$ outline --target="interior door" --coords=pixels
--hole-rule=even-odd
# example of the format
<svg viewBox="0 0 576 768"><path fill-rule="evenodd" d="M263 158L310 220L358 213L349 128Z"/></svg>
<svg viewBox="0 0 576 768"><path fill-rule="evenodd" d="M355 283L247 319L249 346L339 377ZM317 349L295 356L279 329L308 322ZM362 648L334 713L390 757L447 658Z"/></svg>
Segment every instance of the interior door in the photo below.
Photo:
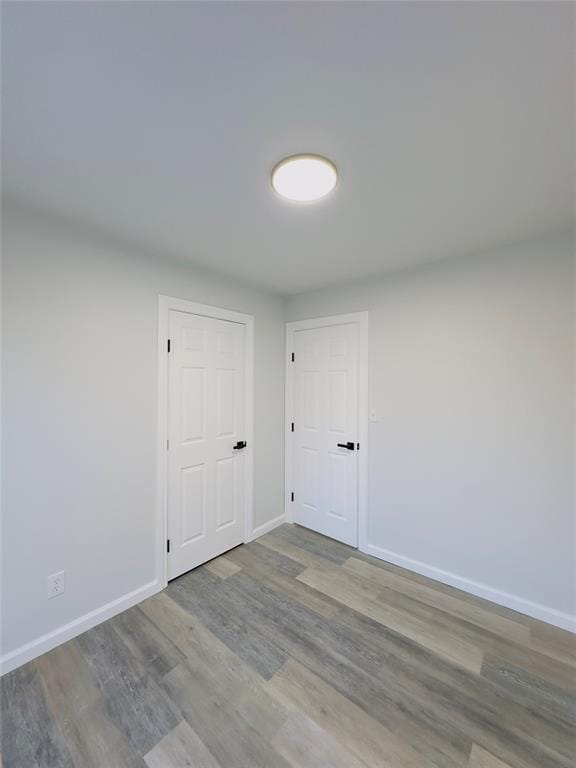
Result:
<svg viewBox="0 0 576 768"><path fill-rule="evenodd" d="M294 432L293 439L294 497L294 522L356 547L358 535L358 424L359 401L358 382L358 323L349 323L294 332Z"/></svg>
<svg viewBox="0 0 576 768"><path fill-rule="evenodd" d="M242 324L171 310L169 314L168 397L168 536L169 542L168 565L169 580L244 542L246 505L245 431L246 427L245 366L246 327Z"/></svg>

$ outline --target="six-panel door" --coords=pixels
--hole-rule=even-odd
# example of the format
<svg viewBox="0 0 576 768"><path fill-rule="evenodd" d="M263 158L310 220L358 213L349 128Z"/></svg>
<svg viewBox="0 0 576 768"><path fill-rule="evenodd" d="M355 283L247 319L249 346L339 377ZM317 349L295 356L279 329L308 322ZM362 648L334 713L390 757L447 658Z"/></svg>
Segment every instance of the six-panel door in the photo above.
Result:
<svg viewBox="0 0 576 768"><path fill-rule="evenodd" d="M246 473L244 451L233 446L246 439L245 357L246 327L242 324L170 310L169 317L170 352L168 366L169 391L168 406L169 441L168 460L168 536L171 545L168 560L168 580L175 577L243 542L245 530L246 500Z"/></svg>
<svg viewBox="0 0 576 768"><path fill-rule="evenodd" d="M354 546L357 546L358 506L358 327L356 323L350 323L294 332L294 438L293 442L294 490L294 522Z"/></svg>

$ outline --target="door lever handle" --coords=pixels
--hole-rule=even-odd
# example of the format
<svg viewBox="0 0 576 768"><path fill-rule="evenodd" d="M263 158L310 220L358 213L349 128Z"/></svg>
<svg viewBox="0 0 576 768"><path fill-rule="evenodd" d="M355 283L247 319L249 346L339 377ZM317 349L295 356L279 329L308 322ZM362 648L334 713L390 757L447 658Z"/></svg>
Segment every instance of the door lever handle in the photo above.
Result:
<svg viewBox="0 0 576 768"><path fill-rule="evenodd" d="M352 451L355 450L354 442L349 442L345 443L338 443L337 446L340 447L345 448Z"/></svg>
<svg viewBox="0 0 576 768"><path fill-rule="evenodd" d="M246 441L238 441L233 447L234 450L239 450L245 448L247 445Z"/></svg>

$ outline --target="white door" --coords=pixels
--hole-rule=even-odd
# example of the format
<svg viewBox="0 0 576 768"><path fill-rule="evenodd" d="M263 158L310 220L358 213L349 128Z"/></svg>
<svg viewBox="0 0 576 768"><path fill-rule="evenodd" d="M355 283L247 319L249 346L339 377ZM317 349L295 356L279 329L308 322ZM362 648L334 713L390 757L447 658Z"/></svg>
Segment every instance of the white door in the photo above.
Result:
<svg viewBox="0 0 576 768"><path fill-rule="evenodd" d="M177 311L169 311L168 398L168 579L171 579L244 542L246 507L246 480L245 451L241 445L246 437L245 389L246 385L245 366L246 325Z"/></svg>
<svg viewBox="0 0 576 768"><path fill-rule="evenodd" d="M358 326L355 322L294 332L294 418L293 433L294 522L356 547L358 535L358 419L359 408L358 371Z"/></svg>

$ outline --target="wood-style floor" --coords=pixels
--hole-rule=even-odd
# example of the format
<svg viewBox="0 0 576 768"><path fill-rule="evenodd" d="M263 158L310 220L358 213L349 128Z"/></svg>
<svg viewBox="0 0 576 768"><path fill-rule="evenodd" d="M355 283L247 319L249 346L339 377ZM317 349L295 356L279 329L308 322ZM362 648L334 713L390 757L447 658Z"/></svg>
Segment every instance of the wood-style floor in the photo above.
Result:
<svg viewBox="0 0 576 768"><path fill-rule="evenodd" d="M572 766L576 748L576 659L574 636L369 557L300 527L284 526L251 544L242 546L172 582L165 591L2 678L2 768L185 768L387 768L554 768Z"/></svg>

